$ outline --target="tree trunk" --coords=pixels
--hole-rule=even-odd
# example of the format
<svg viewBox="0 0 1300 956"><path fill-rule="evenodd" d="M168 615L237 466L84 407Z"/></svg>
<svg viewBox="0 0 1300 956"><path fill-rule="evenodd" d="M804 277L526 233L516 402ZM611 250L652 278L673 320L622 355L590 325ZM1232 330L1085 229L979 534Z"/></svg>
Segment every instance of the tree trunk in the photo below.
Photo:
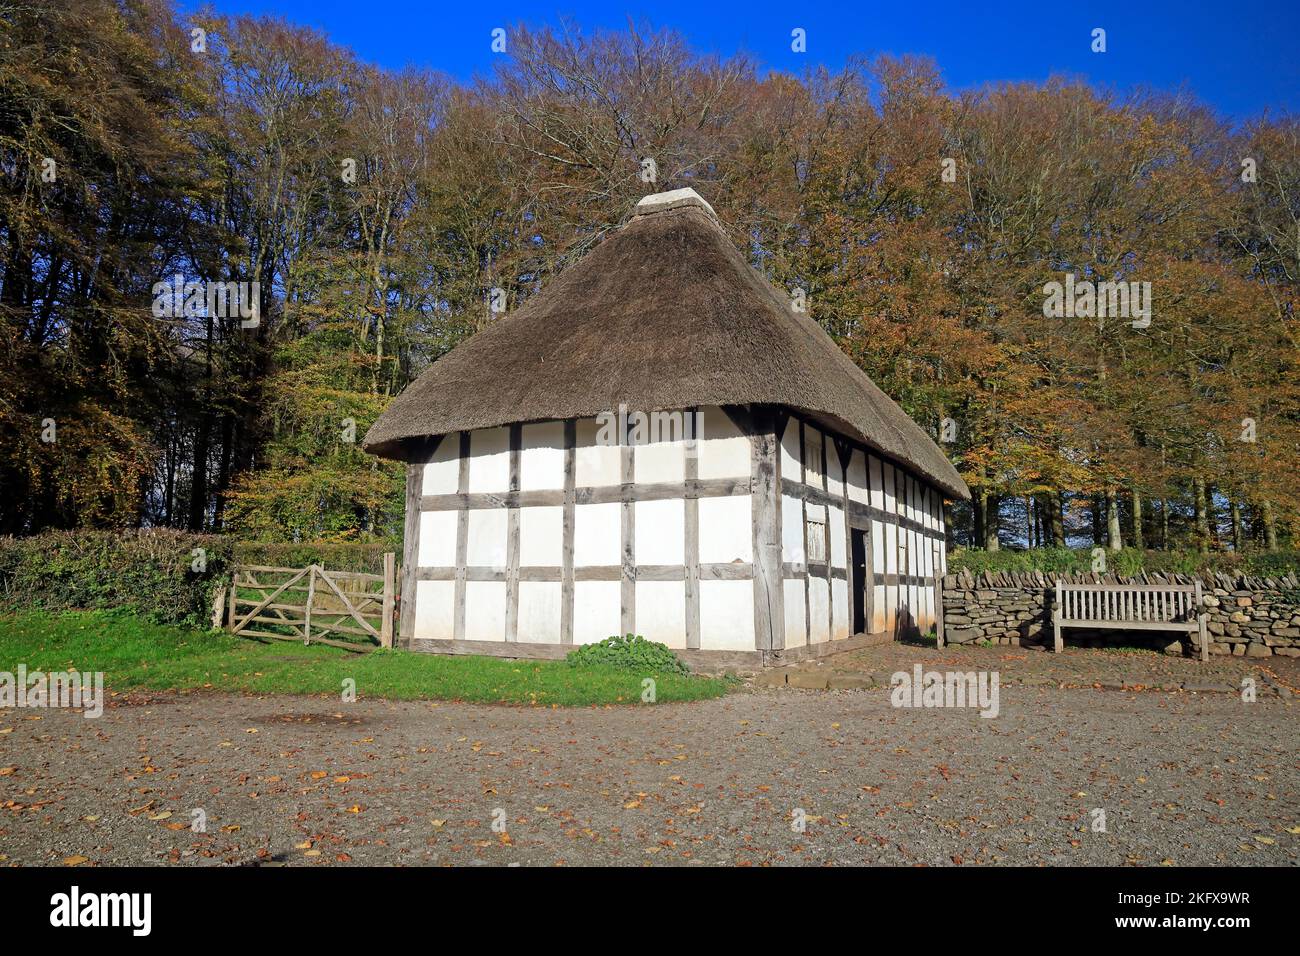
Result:
<svg viewBox="0 0 1300 956"><path fill-rule="evenodd" d="M1199 553L1207 553L1209 549L1209 524L1206 506L1205 483L1202 478L1196 476L1193 480L1194 523L1196 542L1196 547Z"/></svg>
<svg viewBox="0 0 1300 956"><path fill-rule="evenodd" d="M1107 489L1105 496L1106 502L1107 536L1107 545L1110 551L1117 551L1123 549L1123 544L1118 504L1118 498L1116 489L1112 487Z"/></svg>
<svg viewBox="0 0 1300 956"><path fill-rule="evenodd" d="M1169 549L1169 522L1168 499L1163 496L1160 500L1161 522L1161 548L1167 552Z"/></svg>
<svg viewBox="0 0 1300 956"><path fill-rule="evenodd" d="M1000 499L996 494L988 494L985 499L984 544L985 549L989 551L998 551L1000 546L999 539L999 521Z"/></svg>
<svg viewBox="0 0 1300 956"><path fill-rule="evenodd" d="M1237 499L1233 498L1230 501L1230 512L1231 526L1232 544L1234 552L1239 552L1243 550L1242 516L1240 504Z"/></svg>
<svg viewBox="0 0 1300 956"><path fill-rule="evenodd" d="M985 543L984 521L985 515L985 491L978 490L973 493L971 505L973 524L971 547L982 548Z"/></svg>
<svg viewBox="0 0 1300 956"><path fill-rule="evenodd" d="M1044 496L1043 501L1045 506L1048 535L1051 547L1063 549L1066 545L1066 540L1063 517L1064 507L1062 497L1059 492L1052 492Z"/></svg>
<svg viewBox="0 0 1300 956"><path fill-rule="evenodd" d="M1278 541L1276 523L1271 501L1267 499L1262 499L1260 506L1261 519L1263 526L1266 551L1273 552L1278 551Z"/></svg>
<svg viewBox="0 0 1300 956"><path fill-rule="evenodd" d="M1095 546L1100 546L1103 540L1102 525L1102 509L1100 497L1094 494L1091 499L1092 536Z"/></svg>
<svg viewBox="0 0 1300 956"><path fill-rule="evenodd" d="M1141 492L1135 488L1132 493L1132 501L1133 515L1132 522L1133 538L1132 543L1134 548L1141 550L1145 548L1145 542L1143 524L1143 513Z"/></svg>
<svg viewBox="0 0 1300 956"><path fill-rule="evenodd" d="M1204 483L1205 511L1207 517L1208 533L1208 541L1212 550L1218 550L1220 546L1219 519L1217 512L1215 499L1216 487L1210 482Z"/></svg>

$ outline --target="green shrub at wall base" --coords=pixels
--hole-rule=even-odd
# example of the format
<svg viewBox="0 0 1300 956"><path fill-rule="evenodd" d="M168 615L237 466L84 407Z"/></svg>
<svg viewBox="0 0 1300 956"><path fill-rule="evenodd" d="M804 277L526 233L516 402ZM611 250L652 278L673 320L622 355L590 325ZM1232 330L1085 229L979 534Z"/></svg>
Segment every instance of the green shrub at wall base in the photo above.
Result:
<svg viewBox="0 0 1300 956"><path fill-rule="evenodd" d="M671 674L690 674L689 668L665 644L649 641L640 635L630 634L623 636L612 636L596 644L585 645L570 652L566 658L569 664L576 666L589 665L604 665L650 673Z"/></svg>

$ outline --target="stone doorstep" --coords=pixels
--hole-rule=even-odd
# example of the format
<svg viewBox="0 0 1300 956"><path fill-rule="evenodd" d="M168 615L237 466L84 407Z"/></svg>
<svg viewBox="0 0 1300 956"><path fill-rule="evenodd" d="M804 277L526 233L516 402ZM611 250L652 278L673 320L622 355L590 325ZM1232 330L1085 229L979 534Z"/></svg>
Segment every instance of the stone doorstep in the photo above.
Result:
<svg viewBox="0 0 1300 956"><path fill-rule="evenodd" d="M755 676L752 683L757 686L782 686L800 689L823 690L852 690L869 689L879 686L874 678L869 676L835 673L819 672L815 669L790 667L769 670Z"/></svg>

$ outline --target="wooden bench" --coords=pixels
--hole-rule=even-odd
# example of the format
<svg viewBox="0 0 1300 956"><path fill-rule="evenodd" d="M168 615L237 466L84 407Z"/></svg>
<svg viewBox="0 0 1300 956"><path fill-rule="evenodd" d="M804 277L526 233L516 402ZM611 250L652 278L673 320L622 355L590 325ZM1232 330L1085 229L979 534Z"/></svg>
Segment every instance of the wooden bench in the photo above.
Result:
<svg viewBox="0 0 1300 956"><path fill-rule="evenodd" d="M1189 585L1065 584L1057 581L1053 614L1054 650L1058 653L1063 650L1062 628L1067 627L1130 630L1164 630L1199 635L1202 662L1208 660L1208 645L1205 609L1202 600L1202 587L1199 581Z"/></svg>

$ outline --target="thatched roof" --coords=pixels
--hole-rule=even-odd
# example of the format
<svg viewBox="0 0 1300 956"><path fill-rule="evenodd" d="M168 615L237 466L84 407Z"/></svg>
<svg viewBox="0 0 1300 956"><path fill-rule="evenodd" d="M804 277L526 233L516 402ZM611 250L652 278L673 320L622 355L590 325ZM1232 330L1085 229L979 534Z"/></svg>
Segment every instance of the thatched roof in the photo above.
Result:
<svg viewBox="0 0 1300 956"><path fill-rule="evenodd" d="M715 219L711 208L693 190L679 190L642 199L630 220L518 309L483 329L433 364L392 403L367 434L362 447L378 456L406 458L403 440L520 422L593 416L623 405L642 413L698 406L759 403L781 405L797 410L915 470L953 497L970 497L965 483L937 445L857 367L813 319L792 310L789 299L748 264Z"/></svg>

